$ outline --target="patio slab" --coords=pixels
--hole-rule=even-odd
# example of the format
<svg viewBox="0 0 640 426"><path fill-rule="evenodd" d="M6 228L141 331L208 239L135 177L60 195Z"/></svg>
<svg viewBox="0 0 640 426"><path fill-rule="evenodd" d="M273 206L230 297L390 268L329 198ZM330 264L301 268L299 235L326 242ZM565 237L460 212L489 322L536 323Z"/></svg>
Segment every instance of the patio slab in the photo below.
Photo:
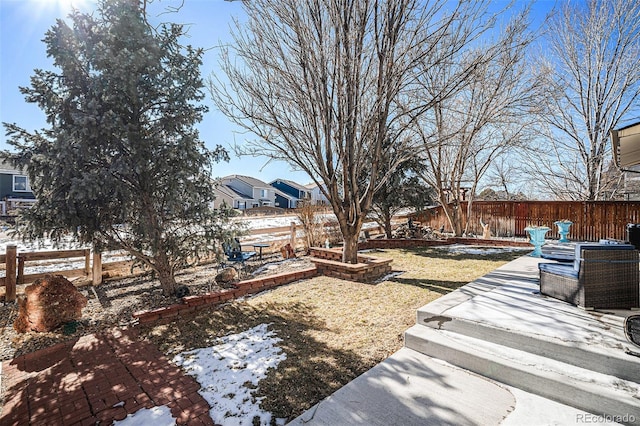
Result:
<svg viewBox="0 0 640 426"><path fill-rule="evenodd" d="M301 416L294 424L389 424L390 419L397 424L461 424L468 422L485 425L568 424L614 424L618 422L629 424L640 422L639 408L634 391L640 381L640 359L632 354L638 350L624 338L623 324L625 317L636 312L619 310L588 311L539 294L538 258L523 256L419 309L417 313L417 324L407 331L404 348L376 367L355 380ZM497 417L478 420L470 402L479 392L485 392L496 397L484 403L481 410ZM509 392L515 403L505 411L505 396L482 380ZM407 357L417 361L419 367L410 371L403 370ZM379 377L390 371L395 373L395 381L385 382ZM563 393L574 392L581 400L575 405L571 395L554 398ZM404 403L406 395L413 395L414 403ZM457 418L455 422L448 416L453 413ZM610 410L621 416L611 417ZM504 377L505 383L495 378Z"/></svg>
<svg viewBox="0 0 640 426"><path fill-rule="evenodd" d="M294 420L291 425L440 425L445 424L468 425L486 425L499 424L515 407L516 399L510 391L494 382L428 357L410 349L404 348L354 380Z"/></svg>
<svg viewBox="0 0 640 426"><path fill-rule="evenodd" d="M539 282L538 263L548 261L528 256L522 256L454 292L444 296L418 310L418 324L422 324L430 317L436 315L463 320L508 331L528 337L549 338L573 344L582 344L607 350L609 354L622 354L635 348L625 339L623 326L625 317L638 312L633 310L598 310L588 311L559 300L539 294Z"/></svg>

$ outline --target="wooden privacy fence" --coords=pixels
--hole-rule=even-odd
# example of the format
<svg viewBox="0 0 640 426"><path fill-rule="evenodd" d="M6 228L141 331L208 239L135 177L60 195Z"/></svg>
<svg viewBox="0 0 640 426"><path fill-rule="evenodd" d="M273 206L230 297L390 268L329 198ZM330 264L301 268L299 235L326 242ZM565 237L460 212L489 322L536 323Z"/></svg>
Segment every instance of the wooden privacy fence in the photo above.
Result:
<svg viewBox="0 0 640 426"><path fill-rule="evenodd" d="M481 221L490 225L492 235L500 237L526 237L525 228L530 225L544 225L552 229L547 233L547 238L559 238L554 221L566 219L574 222L570 229L569 238L574 240L595 241L604 238L611 238L625 240L627 236L627 223L640 223L640 202L613 201L609 202L593 201L475 201L472 205L472 209L468 231L477 235L482 235ZM445 232L451 232L451 228L442 208L437 207L419 215L416 219L436 229L445 228ZM461 215L467 220L467 202L463 202Z"/></svg>

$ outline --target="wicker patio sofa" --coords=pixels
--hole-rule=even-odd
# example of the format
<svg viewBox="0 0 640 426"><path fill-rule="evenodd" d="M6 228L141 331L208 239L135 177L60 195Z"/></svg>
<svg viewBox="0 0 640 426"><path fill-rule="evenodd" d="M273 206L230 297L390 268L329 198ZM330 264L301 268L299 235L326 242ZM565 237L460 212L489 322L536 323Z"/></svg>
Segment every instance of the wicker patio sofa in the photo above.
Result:
<svg viewBox="0 0 640 426"><path fill-rule="evenodd" d="M607 308L612 309L624 309L640 307L639 260L638 251L631 245L627 244L609 245L576 243L574 262L569 264L549 263L542 263L538 265L540 273L540 292L545 295L553 297L587 309Z"/></svg>

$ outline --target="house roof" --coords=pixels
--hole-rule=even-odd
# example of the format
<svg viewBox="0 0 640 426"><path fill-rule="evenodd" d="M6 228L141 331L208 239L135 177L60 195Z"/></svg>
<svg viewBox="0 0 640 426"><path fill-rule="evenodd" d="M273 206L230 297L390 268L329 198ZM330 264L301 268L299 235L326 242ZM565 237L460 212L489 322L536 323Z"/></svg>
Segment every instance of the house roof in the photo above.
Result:
<svg viewBox="0 0 640 426"><path fill-rule="evenodd" d="M249 195L243 193L230 186L226 185L222 185L224 186L232 193L235 198L239 197L239 198L251 200L253 197Z"/></svg>
<svg viewBox="0 0 640 426"><path fill-rule="evenodd" d="M274 188L274 191L276 195L286 198L291 201L296 200L298 200L298 198L290 195L281 191L276 188Z"/></svg>
<svg viewBox="0 0 640 426"><path fill-rule="evenodd" d="M305 188L309 190L312 190L319 187L318 186L315 182L312 182L305 185L304 186Z"/></svg>
<svg viewBox="0 0 640 426"><path fill-rule="evenodd" d="M251 199L253 198L238 191L227 185L218 183L214 188L214 191L222 194L233 199Z"/></svg>
<svg viewBox="0 0 640 426"><path fill-rule="evenodd" d="M272 185L276 182L282 182L292 187L293 188L303 191L307 191L308 189L306 186L302 185L290 180L279 178L270 182L270 185Z"/></svg>
<svg viewBox="0 0 640 426"><path fill-rule="evenodd" d="M14 167L8 162L5 160L0 160L0 173L2 174L23 175L26 173L25 172Z"/></svg>
<svg viewBox="0 0 640 426"><path fill-rule="evenodd" d="M245 183L255 188L271 188L270 185L258 179L249 176L241 175L234 175L226 176L220 179L223 180L227 180L236 179Z"/></svg>
<svg viewBox="0 0 640 426"><path fill-rule="evenodd" d="M635 123L616 130L612 130L610 135L613 149L612 150L615 164L619 167L632 167L640 164L640 123Z"/></svg>

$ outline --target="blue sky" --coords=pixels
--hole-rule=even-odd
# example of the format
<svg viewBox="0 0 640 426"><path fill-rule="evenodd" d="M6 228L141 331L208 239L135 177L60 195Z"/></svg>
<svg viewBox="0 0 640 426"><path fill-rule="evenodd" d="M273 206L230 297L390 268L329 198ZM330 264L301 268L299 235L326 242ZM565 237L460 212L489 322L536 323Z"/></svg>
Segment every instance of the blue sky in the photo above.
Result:
<svg viewBox="0 0 640 426"><path fill-rule="evenodd" d="M31 131L45 126L44 115L36 105L27 103L19 91L18 86L28 86L34 68L53 69L52 61L46 57L46 48L42 40L46 31L53 26L57 18L66 18L72 2L80 11L92 11L95 6L95 0L0 0L0 122L13 122ZM157 22L170 21L189 25L188 37L182 42L206 49L201 73L206 78L213 72L218 72L218 54L217 45L230 41L229 26L232 17L243 17L241 2L229 2L222 0L186 0L179 12L159 15L168 6L177 6L181 2L176 0L156 0L150 5L152 16ZM250 175L267 182L284 177L304 184L312 181L304 172L292 172L289 165L283 162L272 162L268 164L266 158L238 157L231 152L231 162L215 164L213 170L215 176L234 174ZM220 144L228 148L252 136L240 133L214 106L208 93L204 102L211 108L199 126L201 139L210 147ZM3 128L0 149L7 149L6 139Z"/></svg>
<svg viewBox="0 0 640 426"><path fill-rule="evenodd" d="M29 85L29 79L35 68L52 69L52 61L46 57L45 46L42 40L46 31L54 25L56 18L66 18L72 4L81 11L92 11L95 6L95 0L0 0L0 122L15 123L31 131L45 126L44 115L36 105L26 103L17 87ZM160 15L166 7L179 5L181 0L156 0L150 4L151 18L159 22L170 21L189 25L189 37L183 42L206 49L203 65L201 69L203 77L219 72L217 46L230 41L229 26L232 17L243 17L241 1L229 2L222 0L185 0L180 12ZM266 158L238 157L230 151L231 157L230 163L220 163L214 166L214 175L246 174L268 182L280 177L294 180L304 184L312 180L303 172L293 172L288 164L281 162L268 163ZM220 144L228 148L235 144L239 144L252 136L241 133L215 108L208 94L205 101L211 109L199 126L201 138L210 147ZM555 0L541 0L537 4L538 17L544 15L554 4ZM0 141L0 149L8 149L3 129ZM496 0L497 7L506 4L506 0Z"/></svg>

